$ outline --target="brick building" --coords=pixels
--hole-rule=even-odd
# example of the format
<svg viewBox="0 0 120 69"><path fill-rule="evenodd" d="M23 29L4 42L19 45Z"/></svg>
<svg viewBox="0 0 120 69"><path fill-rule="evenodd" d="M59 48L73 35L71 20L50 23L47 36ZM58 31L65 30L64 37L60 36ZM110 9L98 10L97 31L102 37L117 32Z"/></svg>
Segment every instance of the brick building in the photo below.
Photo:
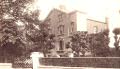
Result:
<svg viewBox="0 0 120 69"><path fill-rule="evenodd" d="M78 32L79 31L85 31L89 33L89 34L93 33L97 33L103 31L103 30L108 28L108 25L106 21L103 21L105 22L95 20L88 18L86 13L82 12L76 10L71 12L68 12L63 9L55 9L51 10L51 11L44 21L44 23L48 23L50 28L49 32L53 34L55 34L56 37L55 37L57 41L56 40L55 46L56 44L56 50L60 51L64 51L65 49L65 44L70 41L70 40L69 36L73 34L74 33Z"/></svg>

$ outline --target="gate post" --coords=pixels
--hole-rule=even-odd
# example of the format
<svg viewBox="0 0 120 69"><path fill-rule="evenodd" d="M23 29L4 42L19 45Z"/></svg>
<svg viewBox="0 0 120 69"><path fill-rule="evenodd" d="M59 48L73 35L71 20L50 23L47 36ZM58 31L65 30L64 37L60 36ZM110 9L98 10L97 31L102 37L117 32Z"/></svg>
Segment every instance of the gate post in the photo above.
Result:
<svg viewBox="0 0 120 69"><path fill-rule="evenodd" d="M45 57L44 56L42 53L38 52L32 52L30 57L32 57L33 69L38 69L40 66L39 60L41 57Z"/></svg>

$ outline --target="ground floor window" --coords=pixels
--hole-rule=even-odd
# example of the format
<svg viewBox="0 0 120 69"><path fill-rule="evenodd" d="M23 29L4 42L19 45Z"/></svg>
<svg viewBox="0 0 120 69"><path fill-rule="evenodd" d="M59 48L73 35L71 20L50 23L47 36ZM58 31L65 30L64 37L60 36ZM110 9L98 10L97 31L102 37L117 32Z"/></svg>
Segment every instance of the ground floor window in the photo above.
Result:
<svg viewBox="0 0 120 69"><path fill-rule="evenodd" d="M64 43L61 39L59 42L59 50L63 50L64 46L63 48L64 44Z"/></svg>

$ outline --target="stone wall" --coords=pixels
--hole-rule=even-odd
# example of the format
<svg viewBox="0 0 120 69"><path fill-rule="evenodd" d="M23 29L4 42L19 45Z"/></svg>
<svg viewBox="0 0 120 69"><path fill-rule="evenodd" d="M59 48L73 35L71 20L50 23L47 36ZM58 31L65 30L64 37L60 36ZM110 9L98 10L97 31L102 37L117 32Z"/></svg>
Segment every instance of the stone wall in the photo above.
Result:
<svg viewBox="0 0 120 69"><path fill-rule="evenodd" d="M120 68L120 58L118 57L83 57L79 58L44 58L40 59L41 64L46 65L57 66L72 67L90 67L105 68Z"/></svg>
<svg viewBox="0 0 120 69"><path fill-rule="evenodd" d="M79 58L75 57L77 58L71 58L65 57L63 58L42 58L40 59L40 63L41 65L39 66L52 66L67 67L87 67L102 68L120 68L120 57L77 57ZM18 63L13 63L13 68L32 68L32 63L24 63L23 61Z"/></svg>

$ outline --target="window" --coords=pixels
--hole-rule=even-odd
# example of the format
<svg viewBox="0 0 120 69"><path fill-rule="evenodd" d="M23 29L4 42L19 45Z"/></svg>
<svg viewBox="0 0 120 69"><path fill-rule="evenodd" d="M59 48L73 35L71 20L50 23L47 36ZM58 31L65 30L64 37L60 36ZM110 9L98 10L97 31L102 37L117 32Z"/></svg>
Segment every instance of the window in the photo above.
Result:
<svg viewBox="0 0 120 69"><path fill-rule="evenodd" d="M46 23L50 24L51 23L51 19L50 18L46 20Z"/></svg>
<svg viewBox="0 0 120 69"><path fill-rule="evenodd" d="M59 14L58 17L58 22L62 22L63 20L63 14Z"/></svg>
<svg viewBox="0 0 120 69"><path fill-rule="evenodd" d="M58 25L58 34L62 35L64 32L64 25L60 25L59 27Z"/></svg>
<svg viewBox="0 0 120 69"><path fill-rule="evenodd" d="M48 27L48 31L51 35L52 31L52 28L50 27Z"/></svg>
<svg viewBox="0 0 120 69"><path fill-rule="evenodd" d="M74 30L74 22L71 22L71 32L75 31Z"/></svg>
<svg viewBox="0 0 120 69"><path fill-rule="evenodd" d="M93 31L93 33L97 33L98 31L98 27L96 26L94 26Z"/></svg>

